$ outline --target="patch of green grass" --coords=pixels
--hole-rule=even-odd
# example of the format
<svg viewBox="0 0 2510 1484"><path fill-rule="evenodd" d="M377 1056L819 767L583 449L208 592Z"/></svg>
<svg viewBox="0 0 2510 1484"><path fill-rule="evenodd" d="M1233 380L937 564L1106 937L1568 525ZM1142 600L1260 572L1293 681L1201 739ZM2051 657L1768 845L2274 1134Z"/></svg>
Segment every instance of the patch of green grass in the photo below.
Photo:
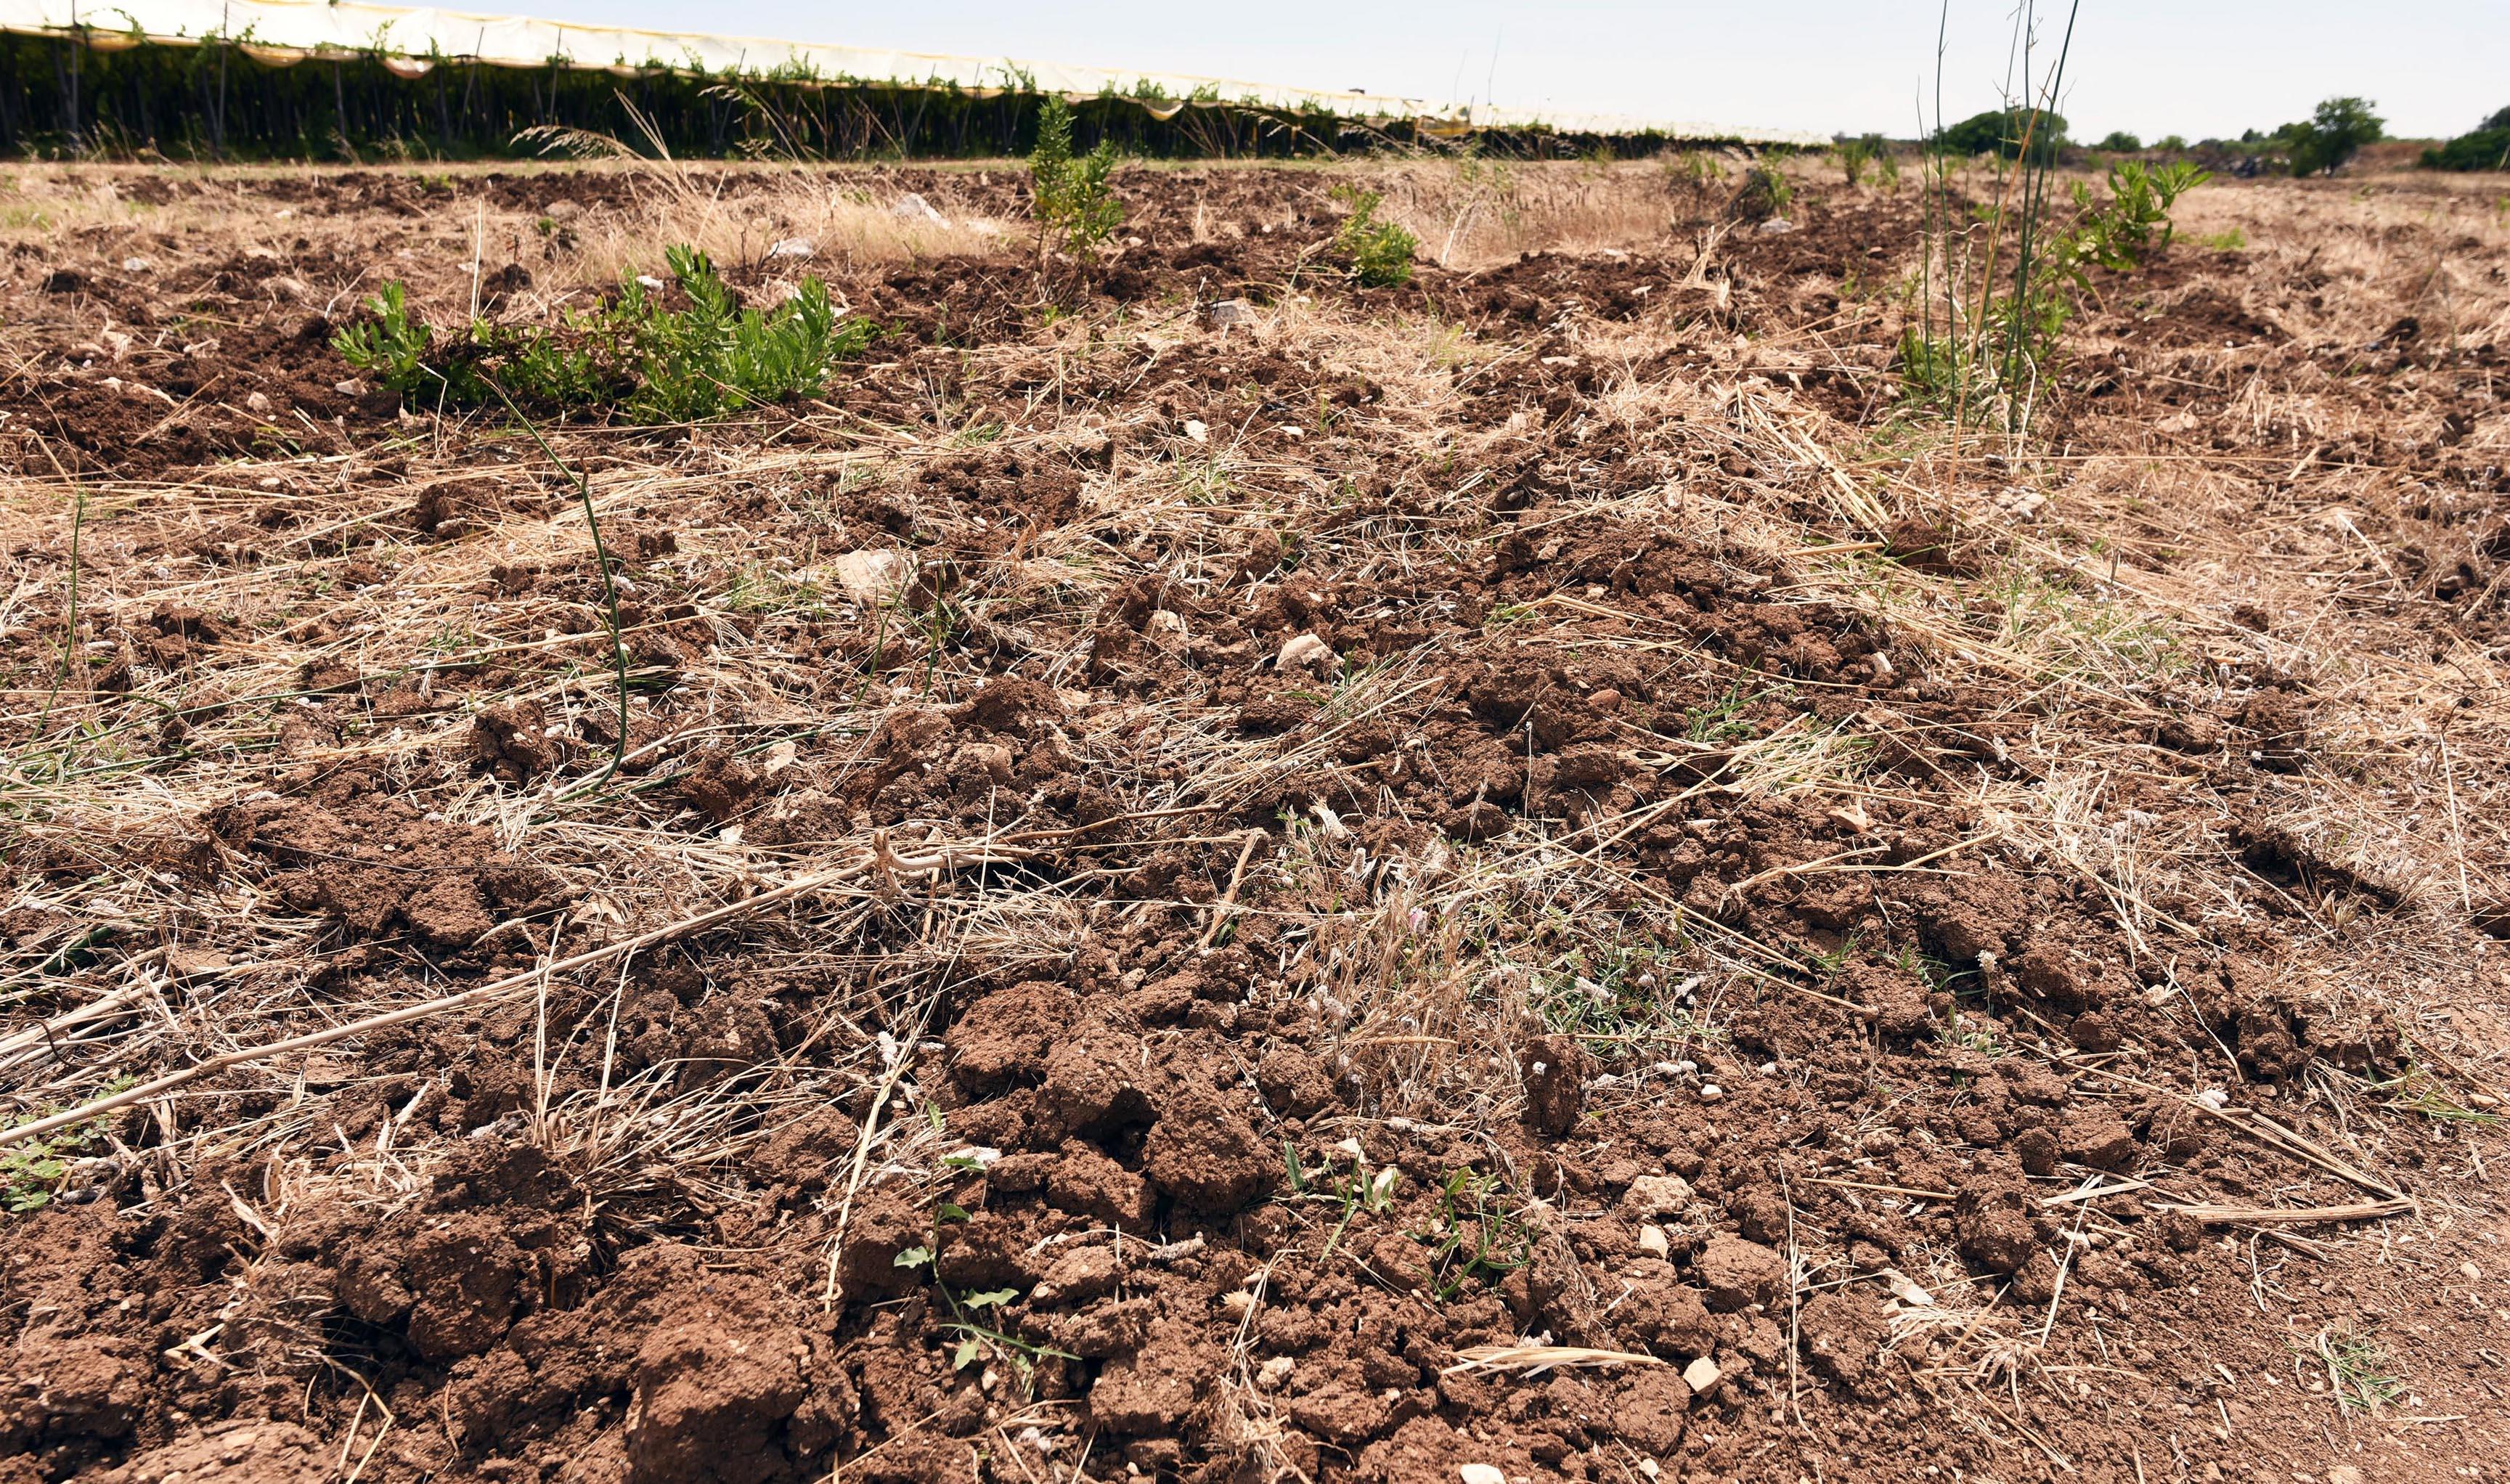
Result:
<svg viewBox="0 0 2510 1484"><path fill-rule="evenodd" d="M1790 693L1780 686L1749 691L1739 679L1720 698L1703 705L1684 708L1684 736L1694 743L1725 744L1748 741L1758 735L1758 727L1742 717L1745 709L1766 699L1786 699Z"/></svg>
<svg viewBox="0 0 2510 1484"><path fill-rule="evenodd" d="M2219 233L2198 236L2194 239L2199 245L2215 250L2231 251L2243 250L2249 246L2244 231L2236 225Z"/></svg>
<svg viewBox="0 0 2510 1484"><path fill-rule="evenodd" d="M2329 1374L2340 1404L2351 1409L2374 1412L2403 1400L2408 1393L2401 1367L2374 1337L2351 1331L2320 1336L2317 1351Z"/></svg>

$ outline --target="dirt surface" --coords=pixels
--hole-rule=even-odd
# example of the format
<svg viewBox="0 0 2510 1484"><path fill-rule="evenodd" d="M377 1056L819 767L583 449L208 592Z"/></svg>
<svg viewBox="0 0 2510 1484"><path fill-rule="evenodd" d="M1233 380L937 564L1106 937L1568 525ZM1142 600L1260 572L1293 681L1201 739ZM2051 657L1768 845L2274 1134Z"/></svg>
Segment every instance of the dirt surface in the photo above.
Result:
<svg viewBox="0 0 2510 1484"><path fill-rule="evenodd" d="M1038 273L1012 171L28 172L10 187L62 214L14 241L0 291L9 896L0 906L8 1123L56 1113L209 1060L406 1008L399 1022L232 1065L12 1147L0 1302L0 1480L1459 1479L1931 1479L2494 1478L2510 1418L2510 1228L2499 1199L2510 756L2503 709L2510 234L2451 181L2209 186L2158 262L2095 285L2028 439L1959 435L1903 403L1891 361L1916 199L1803 178L1787 231L1732 219L1733 181L1654 166L1376 179L1426 244L1411 285L1360 290L1334 264L1329 173L1208 168L1124 173L1128 221L1103 260ZM611 242L651 263L697 202L741 232L728 276L763 301L796 271L766 247L818 222L817 272L886 333L823 399L695 429L551 428L619 564L626 731L598 566L571 477L519 430L368 389L326 340L386 277L441 314L541 315L601 289ZM906 192L970 241L934 256L889 237Z"/></svg>

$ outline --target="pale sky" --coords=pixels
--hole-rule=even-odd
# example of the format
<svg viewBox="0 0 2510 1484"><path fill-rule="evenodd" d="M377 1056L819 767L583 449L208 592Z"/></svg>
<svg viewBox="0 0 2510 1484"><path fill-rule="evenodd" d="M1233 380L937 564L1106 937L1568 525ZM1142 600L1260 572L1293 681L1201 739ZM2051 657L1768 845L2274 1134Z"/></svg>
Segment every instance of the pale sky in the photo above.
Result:
<svg viewBox="0 0 2510 1484"><path fill-rule="evenodd" d="M833 4L772 0L706 8L659 0L515 0L513 11L551 19L1227 77L1292 87L1341 89L1532 108L1594 110L1795 130L1915 134L1921 91L1931 120L1938 6L1909 0L1788 0L1784 3L1603 0L1282 0L1225 8L1145 0L1046 4L985 0ZM2063 109L2079 139L2121 128L2145 135L2227 136L2302 118L2321 97L2344 93L2373 98L2396 136L2442 136L2464 132L2510 101L2510 0L2083 0ZM1943 84L1945 111L1956 119L1995 105L2004 72L2012 11L1991 0L1953 0ZM2062 0L2045 25L2051 43L2065 22Z"/></svg>

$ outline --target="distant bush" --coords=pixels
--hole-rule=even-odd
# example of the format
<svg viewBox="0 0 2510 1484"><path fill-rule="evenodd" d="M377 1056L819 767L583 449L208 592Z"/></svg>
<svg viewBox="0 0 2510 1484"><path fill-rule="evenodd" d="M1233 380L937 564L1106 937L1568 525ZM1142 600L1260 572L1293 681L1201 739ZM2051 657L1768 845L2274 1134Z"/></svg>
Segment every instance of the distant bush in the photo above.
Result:
<svg viewBox="0 0 2510 1484"><path fill-rule="evenodd" d="M2505 107L2487 119L2475 130L2423 152L2419 162L2423 168L2456 171L2486 171L2510 170L2510 107Z"/></svg>
<svg viewBox="0 0 2510 1484"><path fill-rule="evenodd" d="M2018 108L2004 108L1984 112L1938 131L1933 141L1939 149L1963 156L1996 153L2009 159L2018 158L2024 150L2026 133L2033 163L2051 164L2066 141L2067 120L2054 113Z"/></svg>
<svg viewBox="0 0 2510 1484"><path fill-rule="evenodd" d="M1397 224L1379 220L1375 214L1382 202L1381 194L1346 184L1334 187L1331 196L1350 209L1335 238L1336 249L1351 261L1353 278L1366 286L1394 286L1410 282L1414 271L1413 255L1418 246L1416 236Z"/></svg>
<svg viewBox="0 0 2510 1484"><path fill-rule="evenodd" d="M1735 220L1754 223L1784 216L1790 209L1793 201L1793 187L1783 171L1773 166L1752 168L1729 205L1728 214Z"/></svg>
<svg viewBox="0 0 2510 1484"><path fill-rule="evenodd" d="M615 407L643 423L679 423L825 391L834 362L859 353L875 333L868 322L838 319L823 282L806 278L790 299L767 312L743 309L704 251L673 246L666 255L687 308L667 308L664 291L629 279L611 304L567 316L557 327L506 325L476 321L460 334L440 333L409 311L402 284L388 281L361 320L339 330L332 344L350 364L415 405L494 405L500 389L518 405L561 413Z"/></svg>
<svg viewBox="0 0 2510 1484"><path fill-rule="evenodd" d="M2130 132L2122 131L2113 131L2101 138L2094 147L2105 152L2125 153L2139 153L2145 148L2140 136Z"/></svg>
<svg viewBox="0 0 2510 1484"><path fill-rule="evenodd" d="M2169 153L2184 153L2189 149L2188 141L2182 135L2171 133L2163 136L2154 142L2153 149L2158 152Z"/></svg>
<svg viewBox="0 0 2510 1484"><path fill-rule="evenodd" d="M1847 184L1852 187L1860 184L1867 168L1891 159L1888 142L1880 133L1869 133L1855 137L1842 137L1838 142L1836 156ZM1896 180L1896 161L1891 173Z"/></svg>
<svg viewBox="0 0 2510 1484"><path fill-rule="evenodd" d="M2353 158L2362 145L2381 139L2385 121L2374 112L2370 100L2345 95L2322 100L2308 121L2287 126L2279 133L2295 175L2330 173Z"/></svg>

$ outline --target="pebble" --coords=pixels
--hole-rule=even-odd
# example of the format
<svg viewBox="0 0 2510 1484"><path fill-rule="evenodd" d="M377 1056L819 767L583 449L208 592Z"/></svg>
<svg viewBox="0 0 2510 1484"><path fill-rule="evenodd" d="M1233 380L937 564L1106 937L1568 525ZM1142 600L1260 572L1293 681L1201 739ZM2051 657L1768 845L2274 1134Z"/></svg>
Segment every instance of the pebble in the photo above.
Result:
<svg viewBox="0 0 2510 1484"><path fill-rule="evenodd" d="M1643 1224L1639 1230L1637 1243L1642 1250L1660 1260L1669 1258L1669 1240L1662 1227L1652 1224Z"/></svg>
<svg viewBox="0 0 2510 1484"><path fill-rule="evenodd" d="M2463 1276L2470 1281L2480 1281L2483 1275L2480 1268L2471 1260L2460 1263L2458 1270Z"/></svg>
<svg viewBox="0 0 2510 1484"><path fill-rule="evenodd" d="M1616 689L1599 689L1588 697L1589 704L1598 711L1611 712L1617 711L1623 704L1623 697Z"/></svg>
<svg viewBox="0 0 2510 1484"><path fill-rule="evenodd" d="M1502 1470L1491 1465L1479 1463L1469 1463L1459 1465L1458 1471L1462 1484L1507 1484L1506 1476Z"/></svg>
<svg viewBox="0 0 2510 1484"><path fill-rule="evenodd" d="M1725 1096L1722 1087L1714 1084L1703 1084L1699 1089L1699 1097L1705 1101L1715 1101Z"/></svg>
<svg viewBox="0 0 2510 1484"><path fill-rule="evenodd" d="M1722 1378L1722 1370L1712 1358L1703 1355L1692 1360L1683 1371L1682 1378L1695 1396L1704 1396L1714 1389Z"/></svg>

